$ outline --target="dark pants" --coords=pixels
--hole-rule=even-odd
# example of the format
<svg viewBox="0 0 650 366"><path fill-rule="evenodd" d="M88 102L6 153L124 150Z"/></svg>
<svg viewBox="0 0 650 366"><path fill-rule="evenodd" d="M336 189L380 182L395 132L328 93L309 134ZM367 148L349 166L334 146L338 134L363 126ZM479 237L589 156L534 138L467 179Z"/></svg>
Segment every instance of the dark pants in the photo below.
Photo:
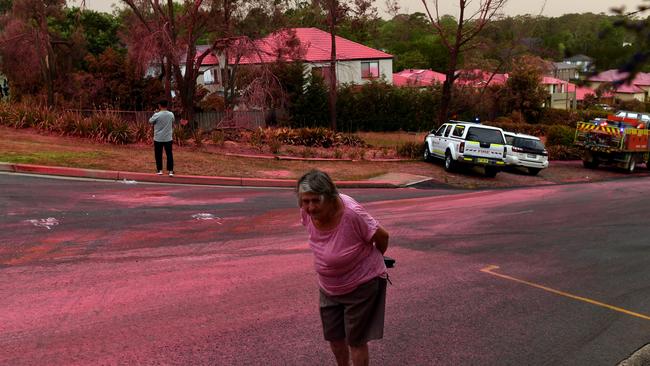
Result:
<svg viewBox="0 0 650 366"><path fill-rule="evenodd" d="M164 148L167 161L167 171L173 171L173 164L172 141L162 142L154 141L154 150L155 154L156 166L157 171L162 171L162 153Z"/></svg>

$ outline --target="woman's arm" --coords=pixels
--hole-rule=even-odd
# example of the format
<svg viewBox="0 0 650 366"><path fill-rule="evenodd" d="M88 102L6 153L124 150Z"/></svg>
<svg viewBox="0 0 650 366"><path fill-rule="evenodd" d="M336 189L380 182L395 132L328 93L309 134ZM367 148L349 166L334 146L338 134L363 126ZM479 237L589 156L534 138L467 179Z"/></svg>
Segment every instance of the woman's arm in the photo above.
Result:
<svg viewBox="0 0 650 366"><path fill-rule="evenodd" d="M388 233L383 227L379 226L376 231L371 240L371 241L383 255L386 251L388 247L389 238L389 234Z"/></svg>

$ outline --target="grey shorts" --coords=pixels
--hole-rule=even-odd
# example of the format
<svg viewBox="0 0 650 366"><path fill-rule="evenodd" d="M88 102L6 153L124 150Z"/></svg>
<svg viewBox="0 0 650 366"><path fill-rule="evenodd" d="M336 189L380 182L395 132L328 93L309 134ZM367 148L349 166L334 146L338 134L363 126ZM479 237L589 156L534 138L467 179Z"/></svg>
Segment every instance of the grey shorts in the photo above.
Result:
<svg viewBox="0 0 650 366"><path fill-rule="evenodd" d="M336 296L329 295L320 290L320 312L325 340L330 341L345 340L351 346L360 346L371 340L383 338L384 318L387 280L377 277L357 287L354 291L347 294Z"/></svg>

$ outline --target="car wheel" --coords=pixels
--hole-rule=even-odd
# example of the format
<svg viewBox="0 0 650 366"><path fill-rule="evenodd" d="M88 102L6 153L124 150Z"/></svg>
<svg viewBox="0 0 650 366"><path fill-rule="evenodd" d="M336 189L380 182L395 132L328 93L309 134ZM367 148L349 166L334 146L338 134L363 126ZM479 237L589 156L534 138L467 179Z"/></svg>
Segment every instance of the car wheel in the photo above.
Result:
<svg viewBox="0 0 650 366"><path fill-rule="evenodd" d="M534 176L538 174L541 170L540 168L528 168L528 171L529 175Z"/></svg>
<svg viewBox="0 0 650 366"><path fill-rule="evenodd" d="M447 150L445 154L445 156L444 167L446 171L450 172L454 170L455 170L455 163L449 150Z"/></svg>
<svg viewBox="0 0 650 366"><path fill-rule="evenodd" d="M499 170L497 168L490 166L485 166L484 168L484 172L486 177L492 178L496 177L497 174Z"/></svg>
<svg viewBox="0 0 650 366"><path fill-rule="evenodd" d="M429 162L432 160L432 156L429 148L428 143L425 142L424 145L424 152L423 157L425 162Z"/></svg>

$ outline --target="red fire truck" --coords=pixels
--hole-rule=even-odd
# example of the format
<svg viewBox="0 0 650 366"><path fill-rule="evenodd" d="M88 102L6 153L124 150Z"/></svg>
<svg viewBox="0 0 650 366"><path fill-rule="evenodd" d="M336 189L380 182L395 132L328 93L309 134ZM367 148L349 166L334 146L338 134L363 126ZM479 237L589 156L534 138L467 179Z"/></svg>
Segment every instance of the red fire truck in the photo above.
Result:
<svg viewBox="0 0 650 366"><path fill-rule="evenodd" d="M574 144L583 149L583 165L587 168L597 168L599 164L609 164L625 169L627 173L632 173L638 164L645 164L646 168L650 169L649 157L650 147L649 135L650 119L650 114L624 111L620 111L605 118L597 118L590 122L579 122L577 126Z"/></svg>

